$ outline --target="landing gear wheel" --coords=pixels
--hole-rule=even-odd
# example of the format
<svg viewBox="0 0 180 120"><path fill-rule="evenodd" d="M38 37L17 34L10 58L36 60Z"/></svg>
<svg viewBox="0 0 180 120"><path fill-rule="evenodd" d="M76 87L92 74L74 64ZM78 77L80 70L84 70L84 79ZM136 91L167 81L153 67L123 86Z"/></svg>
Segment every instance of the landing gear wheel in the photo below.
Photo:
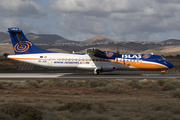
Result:
<svg viewBox="0 0 180 120"><path fill-rule="evenodd" d="M165 73L164 69L162 72L161 70L161 74L164 75Z"/></svg>
<svg viewBox="0 0 180 120"><path fill-rule="evenodd" d="M160 73L163 75L165 75L165 72Z"/></svg>
<svg viewBox="0 0 180 120"><path fill-rule="evenodd" d="M101 72L97 69L95 69L94 72L95 75L97 75Z"/></svg>

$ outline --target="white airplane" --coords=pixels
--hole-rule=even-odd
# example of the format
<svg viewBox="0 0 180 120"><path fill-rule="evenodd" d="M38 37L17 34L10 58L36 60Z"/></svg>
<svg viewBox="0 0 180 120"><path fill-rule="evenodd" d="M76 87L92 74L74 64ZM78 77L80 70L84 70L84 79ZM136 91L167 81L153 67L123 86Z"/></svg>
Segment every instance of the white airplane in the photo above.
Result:
<svg viewBox="0 0 180 120"><path fill-rule="evenodd" d="M108 51L101 51L97 49L93 48L87 49L87 50L86 54L68 53L58 53L41 49L36 46L26 38L24 34L21 29L12 27L14 28L8 28L8 32L9 32L13 47L15 54L16 55L8 55L8 58L20 61L37 65L50 68L61 69L78 69L89 70L94 72L94 74L98 74L101 72L111 71L116 70L141 70L158 71L162 71L162 72L169 69L173 67L173 64L169 62L163 57L159 55L145 54L121 54L121 55L114 52Z"/></svg>

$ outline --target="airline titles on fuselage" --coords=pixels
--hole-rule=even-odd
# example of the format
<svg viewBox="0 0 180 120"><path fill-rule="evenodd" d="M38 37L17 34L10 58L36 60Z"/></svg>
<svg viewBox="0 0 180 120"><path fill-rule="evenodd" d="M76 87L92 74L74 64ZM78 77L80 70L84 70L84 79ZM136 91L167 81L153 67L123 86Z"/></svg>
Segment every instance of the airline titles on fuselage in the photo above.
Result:
<svg viewBox="0 0 180 120"><path fill-rule="evenodd" d="M124 59L129 58L134 58L139 59L143 57L139 54L138 55L134 54L133 55L129 54L124 54L123 53L122 58L126 58Z"/></svg>
<svg viewBox="0 0 180 120"><path fill-rule="evenodd" d="M58 61L54 61L55 64L89 64L89 62L76 62L74 61L75 62L71 61L73 62L69 61L64 61L66 62Z"/></svg>

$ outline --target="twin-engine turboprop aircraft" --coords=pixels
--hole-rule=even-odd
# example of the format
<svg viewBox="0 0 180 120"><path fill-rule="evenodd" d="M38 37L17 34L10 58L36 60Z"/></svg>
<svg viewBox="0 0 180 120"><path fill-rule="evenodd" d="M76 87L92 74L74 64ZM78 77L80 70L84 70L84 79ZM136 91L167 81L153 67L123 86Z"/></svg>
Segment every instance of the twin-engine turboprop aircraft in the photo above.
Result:
<svg viewBox="0 0 180 120"><path fill-rule="evenodd" d="M119 54L114 52L108 51L101 51L97 49L93 48L87 49L87 50L86 54L68 53L58 53L41 49L36 46L26 38L24 34L21 29L17 28L8 28L8 31L10 35L15 55L8 55L8 58L37 65L50 68L63 69L80 69L89 70L94 72L94 74L98 74L101 72L111 71L116 70L139 70L160 71L164 71L169 69L173 67L173 64L169 62L163 57L159 55L145 54Z"/></svg>

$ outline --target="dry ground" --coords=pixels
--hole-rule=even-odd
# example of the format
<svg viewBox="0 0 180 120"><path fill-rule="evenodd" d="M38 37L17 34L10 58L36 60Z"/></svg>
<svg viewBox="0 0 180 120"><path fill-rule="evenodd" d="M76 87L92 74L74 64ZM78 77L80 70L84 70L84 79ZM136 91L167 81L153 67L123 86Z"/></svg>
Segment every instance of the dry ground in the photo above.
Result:
<svg viewBox="0 0 180 120"><path fill-rule="evenodd" d="M180 120L180 81L173 78L169 78L165 80L154 81L138 80L129 81L118 79L109 81L101 79L96 79L87 81L65 80L55 79L45 80L39 79L35 80L13 81L0 81L0 119L5 120L21 120L25 119L34 120L89 120Z"/></svg>

